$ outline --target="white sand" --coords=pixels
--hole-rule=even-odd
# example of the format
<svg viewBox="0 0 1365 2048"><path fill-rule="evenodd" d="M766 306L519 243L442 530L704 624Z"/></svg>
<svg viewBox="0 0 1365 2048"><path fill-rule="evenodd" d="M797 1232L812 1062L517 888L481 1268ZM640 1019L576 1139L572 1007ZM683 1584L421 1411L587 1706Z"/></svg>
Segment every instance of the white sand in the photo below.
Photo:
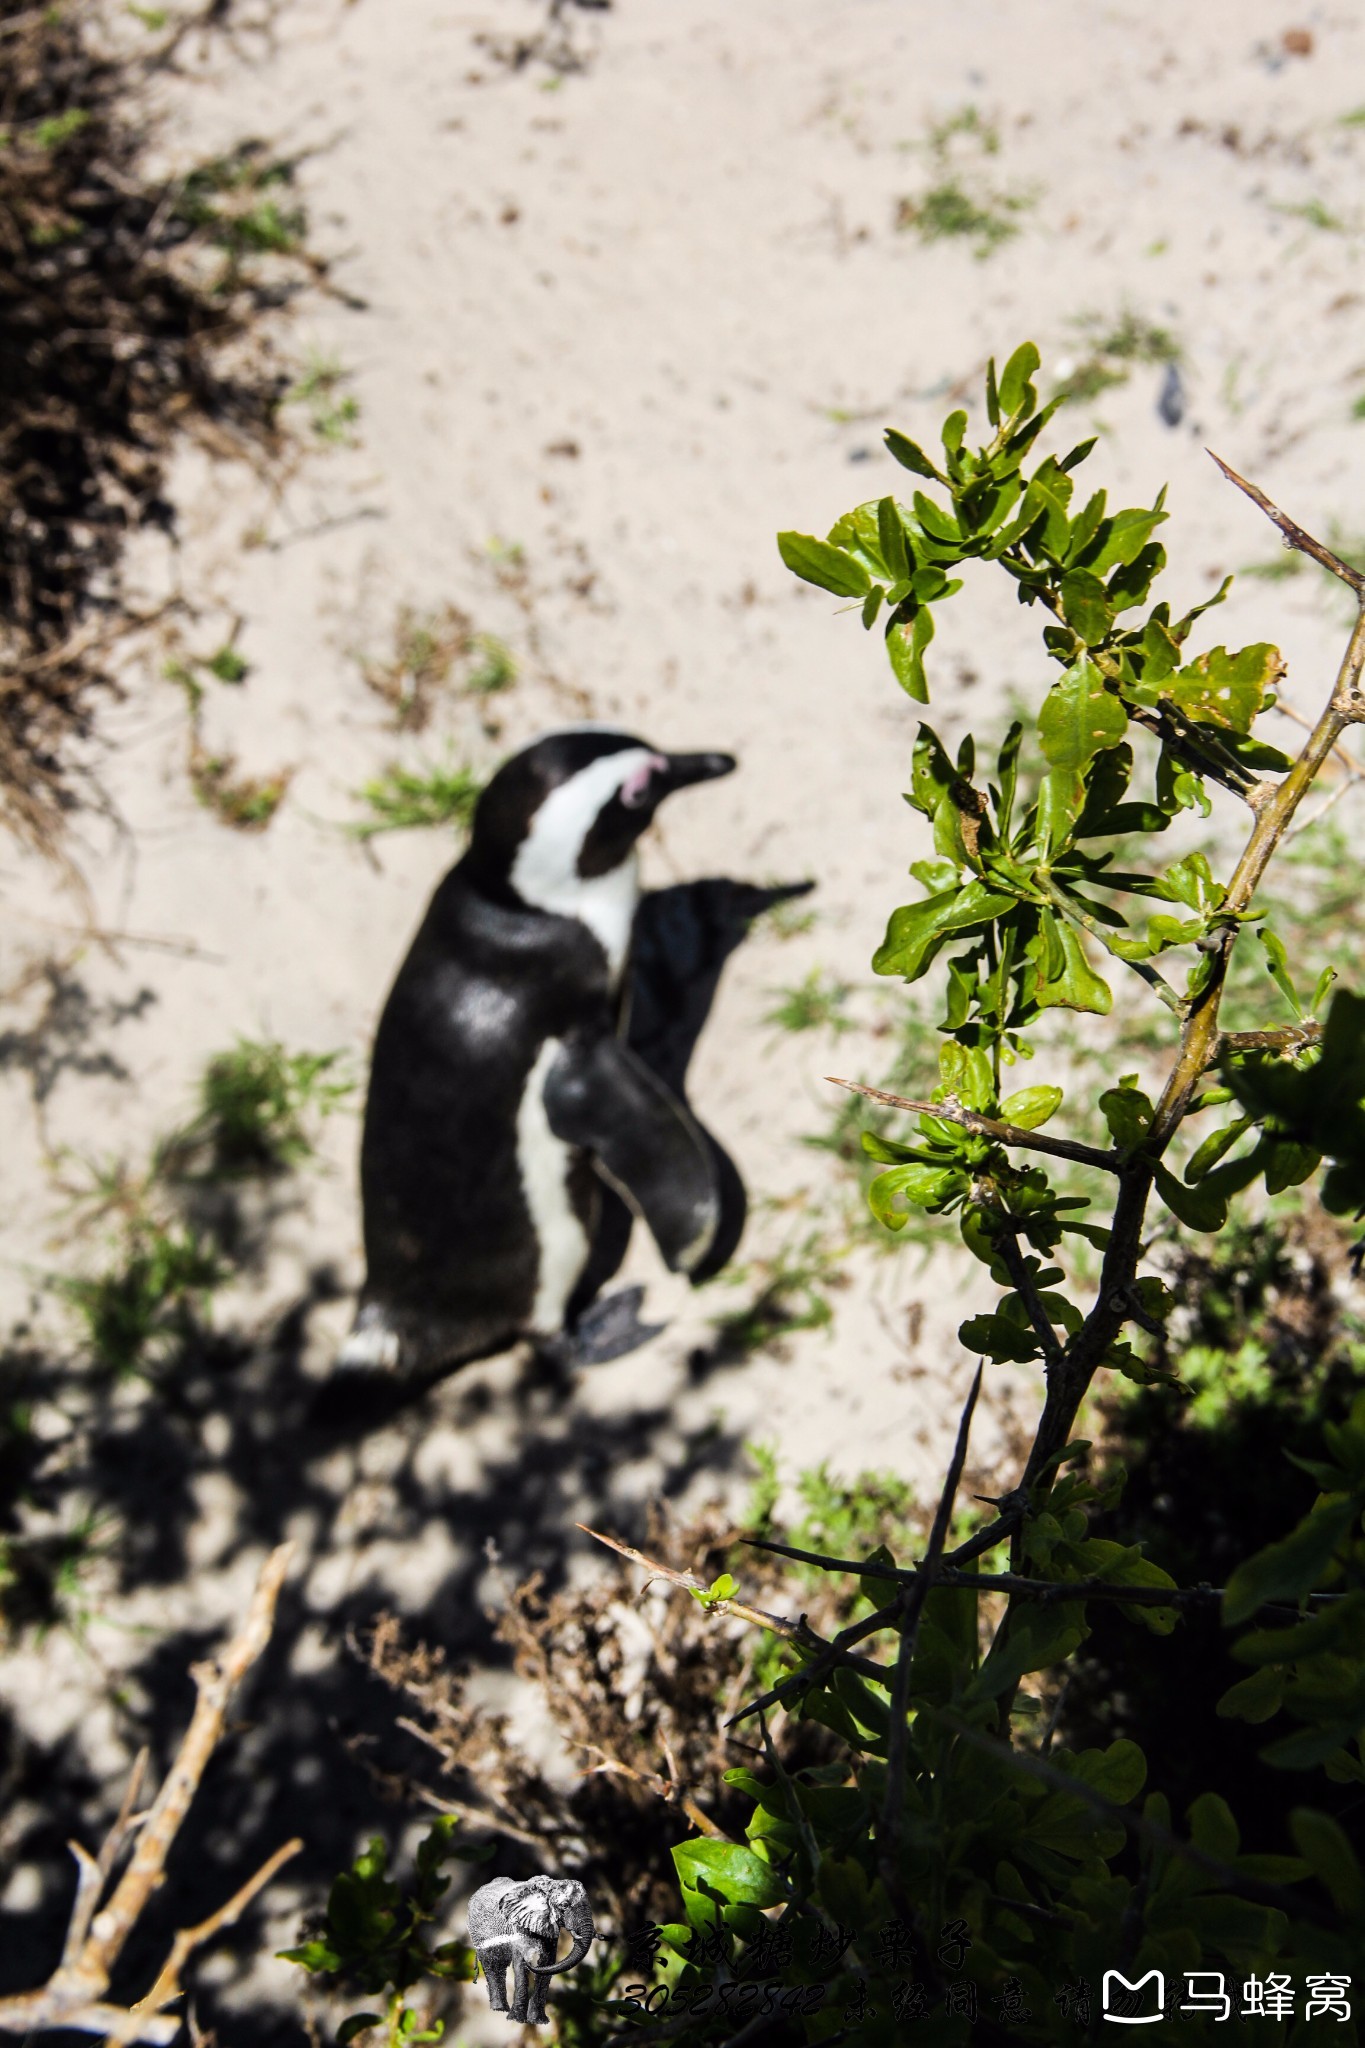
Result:
<svg viewBox="0 0 1365 2048"><path fill-rule="evenodd" d="M895 1004L866 966L926 836L901 801L917 717L857 621L786 573L773 546L778 527L819 532L857 500L902 488L881 425L931 438L949 405L978 391L986 357L1032 335L1050 365L1086 352L1074 320L1132 310L1177 334L1190 413L1175 431L1157 420L1158 368L1063 416L1071 439L1100 424L1093 479L1136 503L1170 480L1176 599L1276 550L1270 529L1212 470L1206 442L1317 530L1355 520L1364 426L1348 416L1364 381L1357 233L1364 130L1339 122L1365 95L1361 24L1345 7L1306 8L1312 55L1284 56L1285 9L1266 0L1206 0L1201 8L996 4L937 10L899 0L625 0L577 29L596 53L581 75L503 69L472 38L535 26L530 0L466 10L437 0L296 0L281 10L275 53L246 64L221 47L165 93L167 163L182 167L253 133L294 155L315 241L365 312L313 295L277 329L283 351L339 356L360 406L357 447L311 451L279 500L246 472L187 455L175 472L179 544L138 543L135 581L151 599L178 589L201 613L184 644L208 654L240 614L245 687L208 684L206 735L255 773L293 766L290 793L267 833L235 835L195 803L185 772L185 708L150 651L100 718L97 768L118 822L78 817L71 843L104 927L191 946L86 948L70 969L98 1007L78 1051L116 1059L118 1074L63 1070L44 1107L49 1146L133 1161L184 1112L205 1059L243 1032L363 1059L384 993L453 845L437 831L381 838L370 856L335 829L367 775L453 747L479 765L587 707L667 747L733 749L742 773L672 802L646 849L647 878L817 879L814 928L786 942L764 931L732 959L693 1071L694 1103L774 1209L754 1216L745 1254L769 1253L839 1213L843 1172L800 1141L828 1117L827 1072L881 1073ZM690 1381L686 1359L743 1291L688 1293L637 1235L630 1265L670 1327L645 1353L584 1375L569 1405L513 1406L516 1360L471 1368L400 1425L310 1471L305 1600L320 1625L298 1657L334 1655L327 1619L341 1594L451 1619L467 1592L479 1487L532 1446L545 1466L574 1419L659 1410L637 1453L596 1470L566 1449L563 1501L526 1502L538 1539L503 1528L508 1558L589 1549L567 1526L583 1503L611 1523L678 1469L690 1436L694 1491L715 1491L744 1438L775 1440L789 1472L822 1457L841 1473L884 1464L933 1486L972 1370L955 1324L986 1297L966 1256L853 1255L833 1328ZM389 651L398 607L451 602L510 644L524 671L487 732L453 695L420 740L395 738L353 655ZM360 1277L354 1118L336 1117L275 1234L266 1273L234 1293L219 1320L265 1332L322 1263L352 1289ZM1029 617L991 589L944 612L931 667L940 730L997 725L1009 690L1040 691L1050 673ZM996 155L954 145L972 185L1034 197L1015 238L984 262L961 240L928 245L894 226L897 202L932 182L928 128L970 105L1000 131ZM149 1587L105 1609L119 1624L213 1628L239 1604L260 1548L228 1543L244 1477L217 1474L208 1419L190 1584ZM23 1313L36 1271L99 1252L68 1243L25 1072L5 1069L4 1299ZM103 1676L59 1638L6 1664L0 1685L41 1741L76 1729L97 1775L112 1777L137 1731L108 1705ZM1309 575L1282 586L1241 582L1213 638L1280 640L1298 704L1321 697L1340 639L1338 612ZM11 846L4 855L0 987L64 948L81 910ZM856 1034L783 1036L763 1021L775 998L817 965L855 985ZM1030 1414L1029 1377L997 1368L976 1434L974 1470L1006 1478L1010 1406ZM351 1311L343 1297L307 1319L307 1369L320 1376ZM145 1644L99 1624L92 1637L111 1671L137 1663ZM524 550L524 600L500 582L492 541ZM44 989L10 1001L0 1028L30 1029ZM1348 224L1339 232L1283 210L1317 201ZM110 1013L146 987L155 998L121 1022Z"/></svg>

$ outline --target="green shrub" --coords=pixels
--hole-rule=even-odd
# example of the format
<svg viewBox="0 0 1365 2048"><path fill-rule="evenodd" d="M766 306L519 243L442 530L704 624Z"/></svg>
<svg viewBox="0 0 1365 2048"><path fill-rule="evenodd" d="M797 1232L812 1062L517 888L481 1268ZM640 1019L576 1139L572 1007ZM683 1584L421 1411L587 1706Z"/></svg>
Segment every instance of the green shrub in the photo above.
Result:
<svg viewBox="0 0 1365 2048"><path fill-rule="evenodd" d="M313 1155L313 1144L308 1128L310 1116L327 1117L353 1093L355 1083L339 1072L341 1053L290 1053L280 1042L239 1039L234 1047L211 1058L201 1078L198 1114L185 1136L192 1145L208 1147L208 1171L215 1176L234 1177L295 1167Z"/></svg>

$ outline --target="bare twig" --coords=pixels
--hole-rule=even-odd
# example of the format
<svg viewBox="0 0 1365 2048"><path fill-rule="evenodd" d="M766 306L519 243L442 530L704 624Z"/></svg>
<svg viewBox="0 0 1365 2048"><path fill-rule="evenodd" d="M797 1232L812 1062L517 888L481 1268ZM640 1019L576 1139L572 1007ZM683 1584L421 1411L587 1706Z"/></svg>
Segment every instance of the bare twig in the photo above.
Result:
<svg viewBox="0 0 1365 2048"><path fill-rule="evenodd" d="M98 1899L127 1841L144 1816L135 1812L149 1760L149 1751L144 1747L135 1758L118 1814L101 1847L98 1857L94 1857L81 1845L72 1840L68 1845L78 1865L77 1893L72 1909L62 1956L62 1967L74 1964L84 1945Z"/></svg>
<svg viewBox="0 0 1365 2048"><path fill-rule="evenodd" d="M1222 1604L1226 1589L1202 1583L1189 1588L1126 1584L1102 1579L1046 1580L1013 1573L972 1573L953 1566L945 1559L940 1564L936 1582L946 1585L1010 1593L1048 1604L1075 1599L1105 1599L1143 1607L1214 1608ZM877 1561L832 1557L760 1537L742 1538L748 1545L833 1572L845 1572L888 1583L912 1584L923 1576L924 1566L898 1567ZM1348 1596L1340 1593L1317 1592L1305 1596L1311 1606L1329 1605ZM1298 1614L1298 1604L1290 1602L1266 1602L1255 1611Z"/></svg>
<svg viewBox="0 0 1365 2048"><path fill-rule="evenodd" d="M132 2009L136 2013L154 2013L181 1995L180 1972L192 1953L219 1932L234 1925L248 1905L266 1886L283 1866L303 1849L302 1838L294 1838L277 1849L225 1904L192 1928L177 1931L169 1954L152 1988Z"/></svg>
<svg viewBox="0 0 1365 2048"><path fill-rule="evenodd" d="M677 1805L702 1834L717 1839L728 1839L721 1828L699 1807L678 1778L675 1761L669 1752L671 1778L665 1779L657 1773L645 1772L607 1753L595 1744L580 1741L579 1746L587 1753L596 1755L600 1761L583 1772L582 1776L605 1775L624 1776L653 1793L666 1803Z"/></svg>
<svg viewBox="0 0 1365 2048"><path fill-rule="evenodd" d="M97 1858L72 1844L78 1865L77 1891L62 1960L45 1986L0 2000L0 2031L24 2035L63 2028L98 2035L110 2043L170 2044L182 2022L161 2010L181 1994L180 1973L192 1952L233 1922L303 1843L296 1840L279 1848L222 1908L191 1929L179 1931L151 1990L130 2009L108 2005L103 1999L124 1946L154 1893L164 1881L166 1860L222 1732L231 1695L266 1647L293 1546L285 1543L272 1552L263 1567L243 1626L216 1662L196 1665L192 1672L198 1693L195 1711L167 1777L147 1814L133 1814L146 1762L145 1752L137 1761L120 1812ZM132 1856L108 1903L96 1913L98 1896L135 1829L138 1833Z"/></svg>
<svg viewBox="0 0 1365 2048"><path fill-rule="evenodd" d="M828 1653L834 1646L807 1624L803 1616L795 1622L731 1598L708 1598L706 1605L713 1614L730 1616L756 1624L817 1653ZM644 1569L653 1577L662 1579L694 1594L709 1595L709 1587L693 1574L679 1571L648 1557L631 1546L580 1523L575 1525L582 1531ZM884 1668L871 1660L842 1655L837 1660L869 1676L884 1677Z"/></svg>
<svg viewBox="0 0 1365 2048"><path fill-rule="evenodd" d="M1215 1043L1218 1056L1225 1051L1270 1050L1290 1051L1320 1042L1323 1027L1314 1020L1293 1025L1268 1029L1218 1033Z"/></svg>
<svg viewBox="0 0 1365 2048"><path fill-rule="evenodd" d="M1365 601L1365 575L1345 562L1323 543L1315 539L1287 515L1258 487L1241 476L1211 450L1206 450L1222 474L1256 504L1279 529L1287 546L1308 556L1348 585L1361 601Z"/></svg>
<svg viewBox="0 0 1365 2048"><path fill-rule="evenodd" d="M877 1827L878 1864L884 1881L894 1898L900 1891L896 1854L904 1786L912 1664L924 1602L936 1578L967 1453L971 1421L983 1380L983 1368L978 1366L960 1421L953 1457L937 1506L925 1557L913 1583L903 1589L900 1600L900 1643L893 1679L885 1790Z"/></svg>
<svg viewBox="0 0 1365 2048"><path fill-rule="evenodd" d="M911 1099L841 1077L825 1076L827 1081L887 1106L953 1123L994 1143L1037 1151L1118 1173L1121 1161L1118 1152L1101 1150L1076 1141L1061 1139L981 1115L951 1099L935 1102Z"/></svg>
<svg viewBox="0 0 1365 2048"><path fill-rule="evenodd" d="M1011 1219L1006 1215L994 1241L995 1247L1015 1289L1026 1308L1049 1368L1061 1356L1055 1330L1019 1247Z"/></svg>
<svg viewBox="0 0 1365 2048"><path fill-rule="evenodd" d="M895 1622L900 1613L900 1603L898 1599L841 1631L821 1648L809 1664L790 1674L757 1699L750 1702L725 1723L730 1729L753 1714L761 1714L774 1704L786 1705L789 1700L820 1681L841 1664L885 1684L888 1674L887 1669L871 1660L849 1656L850 1647Z"/></svg>

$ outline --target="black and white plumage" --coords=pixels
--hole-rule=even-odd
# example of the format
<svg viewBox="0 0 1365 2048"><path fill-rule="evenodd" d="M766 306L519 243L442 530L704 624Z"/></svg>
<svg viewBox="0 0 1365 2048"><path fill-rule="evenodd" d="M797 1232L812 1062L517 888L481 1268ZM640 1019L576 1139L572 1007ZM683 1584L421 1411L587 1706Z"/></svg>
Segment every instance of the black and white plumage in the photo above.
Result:
<svg viewBox="0 0 1365 2048"><path fill-rule="evenodd" d="M622 986L639 894L636 842L666 795L732 771L728 754L666 755L624 732L582 727L543 738L502 766L479 799L468 852L440 884L386 1003L375 1042L361 1156L367 1274L354 1327L338 1363L409 1384L524 1337L556 1341L600 1282L590 1269L604 1204L614 1189L648 1226L671 1269L700 1271L720 1227L721 1195L715 1152L678 1095L624 1042Z"/></svg>

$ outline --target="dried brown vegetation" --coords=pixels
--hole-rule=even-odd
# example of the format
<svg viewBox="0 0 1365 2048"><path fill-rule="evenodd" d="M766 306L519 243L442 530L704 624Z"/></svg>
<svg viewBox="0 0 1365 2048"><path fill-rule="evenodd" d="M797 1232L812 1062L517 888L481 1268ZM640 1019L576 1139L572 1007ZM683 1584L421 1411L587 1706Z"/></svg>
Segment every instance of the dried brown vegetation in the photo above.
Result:
<svg viewBox="0 0 1365 2048"><path fill-rule="evenodd" d="M71 742L87 729L92 687L107 681L109 644L128 621L119 599L119 557L129 530L172 517L163 492L166 453L176 432L191 431L221 454L271 446L274 414L285 381L258 349L226 366L223 347L242 338L264 295L243 261L254 254L290 255L290 235L233 235L231 210L216 200L233 181L220 165L165 186L149 180L140 165L145 132L137 111L138 67L103 48L93 7L41 8L0 0L0 616L0 652L7 674L0 696L0 812L30 841L51 846L73 796ZM254 226L289 223L275 201L244 215Z"/></svg>
<svg viewBox="0 0 1365 2048"><path fill-rule="evenodd" d="M767 1673L771 1649L750 1629L707 1612L700 1602L647 1592L635 1601L615 1578L545 1596L539 1575L509 1591L495 1633L511 1650L515 1674L532 1688L576 1774L545 1769L529 1755L509 1716L467 1699L465 1673L450 1668L441 1649L407 1640L396 1616L382 1615L361 1649L371 1668L407 1705L398 1723L439 1760L436 1781L392 1783L388 1790L458 1811L526 1847L535 1867L573 1869L620 1930L674 1915L668 1847L699 1831L712 1835L738 1830L743 1810L723 1773L754 1758L753 1728L734 1733L724 1726ZM825 1583L793 1600L789 1567L741 1544L735 1527L714 1507L683 1526L672 1526L660 1510L651 1511L646 1545L710 1579L729 1565L743 1571L746 1594L769 1605L808 1606L814 1626L835 1621L836 1590ZM824 1755L825 1732L813 1723L785 1723L781 1747L788 1763L818 1761Z"/></svg>

